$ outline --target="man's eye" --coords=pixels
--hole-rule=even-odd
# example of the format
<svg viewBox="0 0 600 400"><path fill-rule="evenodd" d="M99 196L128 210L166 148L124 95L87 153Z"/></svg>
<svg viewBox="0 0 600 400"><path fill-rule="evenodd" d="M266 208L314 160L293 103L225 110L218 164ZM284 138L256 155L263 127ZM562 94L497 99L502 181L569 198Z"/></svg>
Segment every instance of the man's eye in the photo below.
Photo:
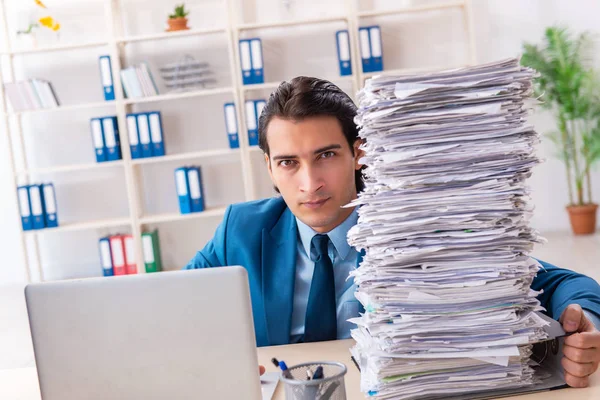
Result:
<svg viewBox="0 0 600 400"><path fill-rule="evenodd" d="M292 160L281 160L280 162L279 160L279 165L283 167L289 167L293 165L294 161Z"/></svg>
<svg viewBox="0 0 600 400"><path fill-rule="evenodd" d="M330 151L326 152L325 152L321 154L321 158L330 158L334 156L335 154L334 152Z"/></svg>

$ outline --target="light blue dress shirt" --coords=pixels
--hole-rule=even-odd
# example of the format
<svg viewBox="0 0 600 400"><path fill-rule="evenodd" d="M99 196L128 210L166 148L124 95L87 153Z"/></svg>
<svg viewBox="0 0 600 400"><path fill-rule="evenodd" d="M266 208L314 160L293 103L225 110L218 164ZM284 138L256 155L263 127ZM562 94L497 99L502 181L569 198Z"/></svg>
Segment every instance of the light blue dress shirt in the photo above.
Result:
<svg viewBox="0 0 600 400"><path fill-rule="evenodd" d="M349 277L349 273L356 268L358 253L355 248L351 247L347 241L347 232L358 222L358 215L356 207L347 219L327 234L330 239L328 247L328 253L333 263L334 273L337 310L337 339L350 338L350 329L357 326L348 322L347 319L359 316L359 304L354 295L355 289L354 280ZM298 229L297 256L291 332L291 339L292 343L298 342L304 333L305 320L310 289L317 253L316 249L311 245L312 239L318 233L297 218L296 218Z"/></svg>

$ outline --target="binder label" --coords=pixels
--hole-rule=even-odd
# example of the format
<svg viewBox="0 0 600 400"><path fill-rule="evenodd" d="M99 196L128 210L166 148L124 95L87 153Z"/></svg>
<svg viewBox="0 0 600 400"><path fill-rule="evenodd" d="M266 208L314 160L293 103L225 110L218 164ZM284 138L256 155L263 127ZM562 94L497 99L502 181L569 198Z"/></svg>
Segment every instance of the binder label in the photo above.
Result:
<svg viewBox="0 0 600 400"><path fill-rule="evenodd" d="M246 101L245 106L246 104L246 113L247 127L249 130L253 130L257 129L256 114L255 105L254 101Z"/></svg>
<svg viewBox="0 0 600 400"><path fill-rule="evenodd" d="M101 65L101 69L102 81L103 86L110 86L114 83L112 83L111 70L110 66L109 59L108 57L101 57L100 61ZM108 91L111 89L104 89Z"/></svg>
<svg viewBox="0 0 600 400"><path fill-rule="evenodd" d="M380 37L380 28L378 27L374 27L370 29L370 36L371 52L373 57L381 57L382 55L382 49Z"/></svg>
<svg viewBox="0 0 600 400"><path fill-rule="evenodd" d="M139 144L139 141L137 131L136 116L127 116L127 123L129 135L129 141L130 145L134 146Z"/></svg>
<svg viewBox="0 0 600 400"><path fill-rule="evenodd" d="M262 54L261 41L257 39L255 39L251 41L252 63L252 68L255 69L262 69L263 67Z"/></svg>
<svg viewBox="0 0 600 400"><path fill-rule="evenodd" d="M52 214L56 213L56 207L54 187L51 185L44 185L43 189L45 205L47 214ZM53 219L53 215L52 218L50 219Z"/></svg>
<svg viewBox="0 0 600 400"><path fill-rule="evenodd" d="M107 148L112 148L116 147L116 140L114 128L113 119L111 118L105 118L102 120L102 124L104 129L104 134L105 144Z"/></svg>
<svg viewBox="0 0 600 400"><path fill-rule="evenodd" d="M18 189L18 193L19 203L21 214L22 217L28 217L31 215L29 202L28 189L25 187Z"/></svg>
<svg viewBox="0 0 600 400"><path fill-rule="evenodd" d="M359 31L360 43L361 53L361 57L364 59L370 59L371 57L371 52L369 42L370 42L369 37L369 33L367 29L362 29Z"/></svg>
<svg viewBox="0 0 600 400"><path fill-rule="evenodd" d="M197 199L201 198L200 180L198 172L199 171L195 169L191 169L188 173L190 190L190 197L193 199Z"/></svg>
<svg viewBox="0 0 600 400"><path fill-rule="evenodd" d="M100 122L98 119L93 119L91 122L94 144L95 148L101 151L103 149L104 145L102 136L102 132Z"/></svg>
<svg viewBox="0 0 600 400"><path fill-rule="evenodd" d="M247 41L240 41L240 55L241 67L243 71L250 71L252 67L251 65L250 48L250 43Z"/></svg>
<svg viewBox="0 0 600 400"><path fill-rule="evenodd" d="M124 238L125 246L125 251L126 257L128 264L135 264L135 257L134 246L133 237L129 236L128 236Z"/></svg>
<svg viewBox="0 0 600 400"><path fill-rule="evenodd" d="M124 266L124 261L123 242L121 238L116 238L113 240L111 240L111 245L113 258L113 262L115 267L120 267Z"/></svg>
<svg viewBox="0 0 600 400"><path fill-rule="evenodd" d="M266 102L264 100L260 100L256 102L257 122L260 117L265 106L266 106Z"/></svg>
<svg viewBox="0 0 600 400"><path fill-rule="evenodd" d="M30 193L31 211L34 216L42 215L43 214L39 187L34 185L35 186L30 186Z"/></svg>
<svg viewBox="0 0 600 400"><path fill-rule="evenodd" d="M185 170L177 170L176 173L176 187L178 195L179 196L185 196L187 195L186 174Z"/></svg>
<svg viewBox="0 0 600 400"><path fill-rule="evenodd" d="M228 134L236 134L237 132L237 124L235 114L235 109L233 105L229 105L225 107L227 126L227 130Z"/></svg>
<svg viewBox="0 0 600 400"><path fill-rule="evenodd" d="M340 60L343 61L349 61L350 59L349 42L348 32L344 31L345 32L339 32L338 34L339 48Z"/></svg>
<svg viewBox="0 0 600 400"><path fill-rule="evenodd" d="M107 269L112 268L112 264L110 252L110 248L108 240L101 240L100 242L100 246L101 260L103 269Z"/></svg>
<svg viewBox="0 0 600 400"><path fill-rule="evenodd" d="M137 119L139 131L140 138L140 142L143 144L149 144L150 142L150 136L148 124L148 120L146 115L139 115Z"/></svg>
<svg viewBox="0 0 600 400"><path fill-rule="evenodd" d="M160 122L159 115L155 113L149 115L150 123L150 128L151 138L153 143L158 143L162 142L162 135Z"/></svg>
<svg viewBox="0 0 600 400"><path fill-rule="evenodd" d="M154 263L154 257L153 246L152 237L149 235L144 235L143 234L142 239L144 258L144 262L147 263Z"/></svg>

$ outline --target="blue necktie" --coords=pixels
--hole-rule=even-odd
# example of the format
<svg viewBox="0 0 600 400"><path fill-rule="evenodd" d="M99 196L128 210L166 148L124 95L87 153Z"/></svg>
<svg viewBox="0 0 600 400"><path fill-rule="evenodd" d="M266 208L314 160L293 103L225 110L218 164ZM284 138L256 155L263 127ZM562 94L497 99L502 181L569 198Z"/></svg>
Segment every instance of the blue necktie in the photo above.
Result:
<svg viewBox="0 0 600 400"><path fill-rule="evenodd" d="M310 288L305 321L305 325L304 342L309 342L331 340L337 339L337 324L336 307L335 286L333 265L328 253L329 236L320 234L313 237L312 244L317 251L318 256L316 261Z"/></svg>

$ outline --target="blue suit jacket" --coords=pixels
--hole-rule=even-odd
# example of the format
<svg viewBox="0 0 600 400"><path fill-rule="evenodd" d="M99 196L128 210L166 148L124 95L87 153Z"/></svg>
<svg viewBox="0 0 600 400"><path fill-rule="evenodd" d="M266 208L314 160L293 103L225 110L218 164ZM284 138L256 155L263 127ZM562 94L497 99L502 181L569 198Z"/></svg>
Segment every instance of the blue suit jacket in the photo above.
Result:
<svg viewBox="0 0 600 400"><path fill-rule="evenodd" d="M297 224L294 216L281 197L257 201L232 205L227 208L223 221L217 229L214 238L191 260L186 269L239 265L245 267L248 273L257 346L289 344L290 336L295 280L297 237ZM567 304L576 303L600 317L600 286L591 278L540 261L545 269L539 272L532 285L533 290L545 290L539 297L551 317L559 318Z"/></svg>

